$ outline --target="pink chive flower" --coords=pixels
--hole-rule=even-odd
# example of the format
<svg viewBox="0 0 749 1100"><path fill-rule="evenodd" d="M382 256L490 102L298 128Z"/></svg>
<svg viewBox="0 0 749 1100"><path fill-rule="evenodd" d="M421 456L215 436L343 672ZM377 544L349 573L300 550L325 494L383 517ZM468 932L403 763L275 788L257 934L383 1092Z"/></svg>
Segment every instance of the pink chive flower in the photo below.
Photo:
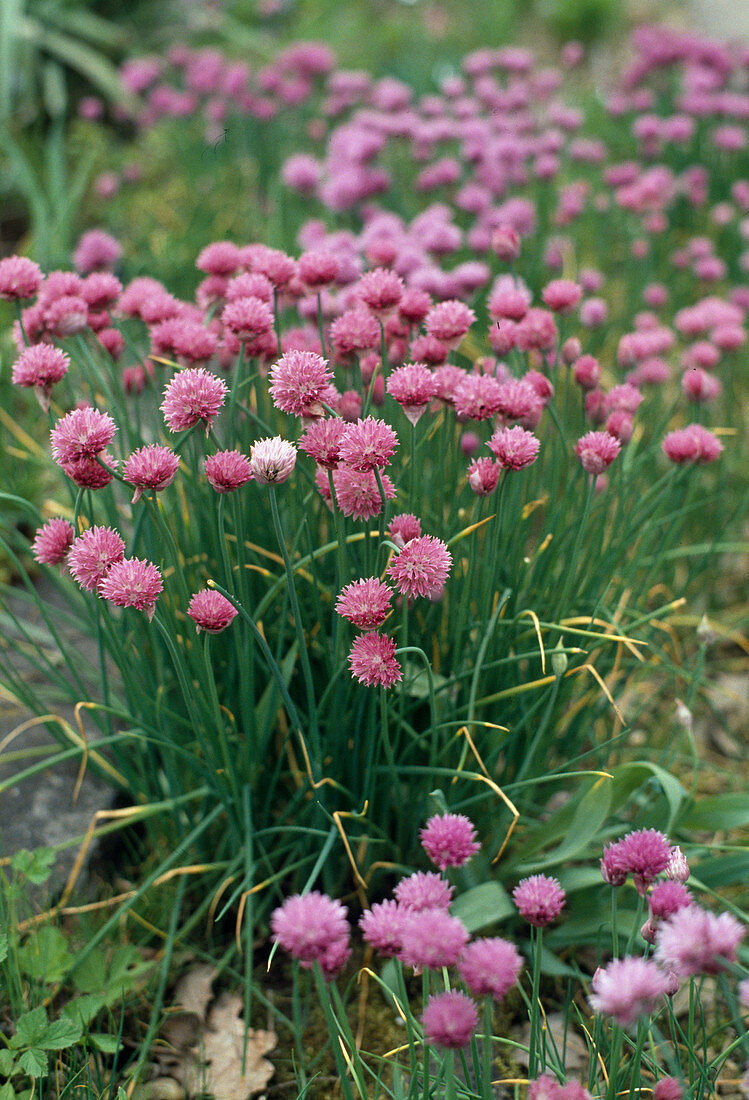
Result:
<svg viewBox="0 0 749 1100"><path fill-rule="evenodd" d="M61 518L53 518L38 529L31 545L31 551L36 561L41 564L54 565L60 564L64 561L75 538L75 534L72 524Z"/></svg>
<svg viewBox="0 0 749 1100"><path fill-rule="evenodd" d="M205 473L208 480L215 491L219 493L225 493L232 492L248 482L253 477L250 460L247 456L236 450L218 451L205 459Z"/></svg>
<svg viewBox="0 0 749 1100"><path fill-rule="evenodd" d="M251 446L250 465L252 477L261 484L276 484L284 482L291 476L296 462L296 450L295 445L280 436L260 440Z"/></svg>
<svg viewBox="0 0 749 1100"><path fill-rule="evenodd" d="M682 389L688 401L700 404L707 403L719 397L722 391L721 381L715 376L696 366L686 371L682 377L681 383Z"/></svg>
<svg viewBox="0 0 749 1100"><path fill-rule="evenodd" d="M502 391L500 382L491 375L461 372L462 378L455 378L455 384L450 396L458 417L462 420L473 419L479 421L489 419L495 415L500 409Z"/></svg>
<svg viewBox="0 0 749 1100"><path fill-rule="evenodd" d="M575 452L584 470L589 474L596 476L606 471L619 453L621 445L618 439L604 431L593 431L587 433L579 439L575 447Z"/></svg>
<svg viewBox="0 0 749 1100"><path fill-rule="evenodd" d="M626 957L612 962L604 969L597 969L591 983L590 1004L594 1011L613 1018L621 1027L628 1027L640 1017L652 1013L660 999L667 993L669 982L667 974L653 961L635 957Z"/></svg>
<svg viewBox="0 0 749 1100"><path fill-rule="evenodd" d="M112 481L113 473L117 466L117 462L110 453L103 451L98 453L96 457L83 457L60 462L61 467L66 475L79 487L97 490L105 487Z"/></svg>
<svg viewBox="0 0 749 1100"><path fill-rule="evenodd" d="M350 309L341 314L332 324L330 330L330 339L338 359L343 360L360 351L378 347L380 340L380 332L379 325L375 317L364 308L360 307L355 309Z"/></svg>
<svg viewBox="0 0 749 1100"><path fill-rule="evenodd" d="M241 341L249 341L272 330L274 322L273 312L267 301L255 296L235 298L228 302L221 313L222 324Z"/></svg>
<svg viewBox="0 0 749 1100"><path fill-rule="evenodd" d="M429 403L436 395L436 386L434 375L424 363L410 363L397 368L390 374L386 384L387 393L401 405L406 416L412 424L416 424L426 409Z"/></svg>
<svg viewBox="0 0 749 1100"><path fill-rule="evenodd" d="M417 872L401 879L396 885L394 891L395 896L400 906L407 910L419 911L427 909L439 908L447 911L451 904L455 888L440 875L434 872Z"/></svg>
<svg viewBox="0 0 749 1100"><path fill-rule="evenodd" d="M699 974L715 975L725 968L725 964L735 962L737 957L737 949L746 932L745 927L727 911L718 915L693 904L681 908L662 924L657 934L655 958L663 965L673 970L680 979Z"/></svg>
<svg viewBox="0 0 749 1100"><path fill-rule="evenodd" d="M155 492L163 490L173 482L179 466L179 457L167 446L152 444L140 448L131 454L124 464L122 475L125 481L134 486L135 490L132 502L137 502L143 492L149 490Z"/></svg>
<svg viewBox="0 0 749 1100"><path fill-rule="evenodd" d="M107 269L115 265L122 255L122 248L117 240L102 230L94 229L84 233L79 240L72 257L74 265L77 271L84 275L94 271Z"/></svg>
<svg viewBox="0 0 749 1100"><path fill-rule="evenodd" d="M472 491L479 496L486 496L493 492L497 487L502 470L500 464L487 457L480 457L473 460L467 470L467 480Z"/></svg>
<svg viewBox="0 0 749 1100"><path fill-rule="evenodd" d="M636 888L644 895L649 884L667 868L671 853L669 842L663 833L652 829L644 829L631 832L622 839L611 844L605 849L601 865L603 879L613 885L621 885L630 873L634 876Z"/></svg>
<svg viewBox="0 0 749 1100"><path fill-rule="evenodd" d="M662 449L667 458L674 463L679 465L696 464L705 464L716 460L723 451L723 446L716 436L698 424L691 424L684 428L669 433L662 442Z"/></svg>
<svg viewBox="0 0 749 1100"><path fill-rule="evenodd" d="M109 415L87 406L80 409L75 409L59 420L51 432L52 455L59 464L74 462L84 458L92 459L106 448L112 440L117 430L115 423Z"/></svg>
<svg viewBox="0 0 749 1100"><path fill-rule="evenodd" d="M683 1092L682 1086L676 1078L670 1077L662 1077L655 1085L653 1091L653 1100L682 1100Z"/></svg>
<svg viewBox="0 0 749 1100"><path fill-rule="evenodd" d="M476 319L475 313L461 301L457 300L442 301L434 306L427 315L424 322L427 334L435 337L449 348L453 349L457 348Z"/></svg>
<svg viewBox="0 0 749 1100"><path fill-rule="evenodd" d="M523 959L514 944L500 937L476 939L467 945L459 962L458 967L461 977L472 995L477 997L491 996L497 1001L501 1001L516 982L523 965Z"/></svg>
<svg viewBox="0 0 749 1100"><path fill-rule="evenodd" d="M379 515L382 510L383 504L375 474L371 471L358 471L345 466L340 466L332 472L337 502L344 516L352 516L357 519L366 520ZM381 474L381 479L386 501L394 498L396 489L387 474Z"/></svg>
<svg viewBox="0 0 749 1100"><path fill-rule="evenodd" d="M88 305L91 310L103 310L112 305L122 292L123 288L121 283L113 273L105 272L93 272L84 279L80 291L81 296Z"/></svg>
<svg viewBox="0 0 749 1100"><path fill-rule="evenodd" d="M218 241L208 245L200 252L195 263L198 270L215 275L233 275L242 265L240 248L232 242L226 241Z"/></svg>
<svg viewBox="0 0 749 1100"><path fill-rule="evenodd" d="M534 434L519 426L497 428L487 445L495 456L499 464L503 469L514 470L521 470L532 464L537 458L540 447L540 442Z"/></svg>
<svg viewBox="0 0 749 1100"><path fill-rule="evenodd" d="M67 561L69 569L84 592L97 592L100 584L113 564L124 559L124 539L110 527L91 527L71 543Z"/></svg>
<svg viewBox="0 0 749 1100"><path fill-rule="evenodd" d="M563 279L558 279L552 281L545 286L542 292L542 300L552 311L564 314L570 313L581 300L583 291L581 286L571 280Z"/></svg>
<svg viewBox="0 0 749 1100"><path fill-rule="evenodd" d="M566 898L565 892L555 878L539 874L523 879L513 891L513 899L521 916L535 927L544 927L556 919L565 904Z"/></svg>
<svg viewBox="0 0 749 1100"><path fill-rule="evenodd" d="M412 539L390 562L387 572L403 595L411 597L417 596L432 597L440 591L446 582L453 559L444 542L433 536L425 535Z"/></svg>
<svg viewBox="0 0 749 1100"><path fill-rule="evenodd" d="M316 290L324 286L328 286L335 281L341 270L341 265L337 256L331 252L317 251L313 250L302 254L298 262L298 275L302 282L311 289Z"/></svg>
<svg viewBox="0 0 749 1100"><path fill-rule="evenodd" d="M459 1049L468 1045L478 1025L478 1013L475 1003L462 992L455 990L432 996L423 1012L422 1021L425 1037L430 1044L449 1049Z"/></svg>
<svg viewBox="0 0 749 1100"><path fill-rule="evenodd" d="M41 404L46 412L49 407L49 397L52 387L64 377L68 370L70 361L68 355L60 349L50 344L33 344L24 350L12 367L12 382L23 387L35 387Z"/></svg>
<svg viewBox="0 0 749 1100"><path fill-rule="evenodd" d="M419 833L422 846L433 863L443 872L448 867L461 867L481 848L476 838L475 826L465 815L447 813L442 815L433 815Z"/></svg>
<svg viewBox="0 0 749 1100"><path fill-rule="evenodd" d="M408 513L403 513L393 517L388 526L387 531L392 541L401 549L410 541L421 536L421 524L419 519L415 515Z"/></svg>
<svg viewBox="0 0 749 1100"><path fill-rule="evenodd" d="M403 282L395 272L384 268L378 268L364 274L355 286L354 291L356 295L376 317L382 319L391 315L396 309L401 300L405 288Z"/></svg>
<svg viewBox="0 0 749 1100"><path fill-rule="evenodd" d="M17 301L31 298L36 295L43 281L43 275L40 267L33 261L25 257L14 255L0 260L0 298L9 301Z"/></svg>
<svg viewBox="0 0 749 1100"><path fill-rule="evenodd" d="M271 916L271 927L275 941L292 956L300 961L308 964L321 960L335 943L348 943L349 927L346 919L347 907L317 890L301 895L297 894L286 899L282 906L274 910Z"/></svg>
<svg viewBox="0 0 749 1100"><path fill-rule="evenodd" d="M153 563L135 558L127 559L123 558L110 566L98 587L100 597L118 606L132 608L144 612L149 620L153 617L156 600L163 590L163 584L159 570Z"/></svg>
<svg viewBox="0 0 749 1100"><path fill-rule="evenodd" d="M207 433L223 405L229 389L221 378L201 367L185 369L177 373L167 385L163 393L163 401L160 407L168 427L174 433L188 430L203 421Z"/></svg>
<svg viewBox="0 0 749 1100"><path fill-rule="evenodd" d="M373 631L357 636L352 644L348 657L349 664L352 676L367 686L381 686L387 689L402 679L401 667L395 655L396 649L395 642L388 636Z"/></svg>
<svg viewBox="0 0 749 1100"><path fill-rule="evenodd" d="M195 621L197 632L220 633L228 627L238 613L236 609L224 596L212 589L204 589L192 594L186 613Z"/></svg>
<svg viewBox="0 0 749 1100"><path fill-rule="evenodd" d="M380 627L385 620L391 608L392 589L378 578L373 577L358 580L344 587L339 596L336 605L336 612L362 630L367 631Z"/></svg>
<svg viewBox="0 0 749 1100"><path fill-rule="evenodd" d="M384 421L371 417L367 417L349 425L341 438L340 447L340 458L349 468L358 472L367 472L390 464L390 459L398 444L398 438L394 430Z"/></svg>
<svg viewBox="0 0 749 1100"><path fill-rule="evenodd" d="M671 847L670 851L668 864L665 869L666 876L670 879L682 883L686 883L690 876L690 869L686 858L678 845Z"/></svg>
<svg viewBox="0 0 749 1100"><path fill-rule="evenodd" d="M270 391L275 407L287 413L300 417L322 416L324 411L321 402L326 399L333 377L326 360L314 352L293 350L281 357L271 370L271 380Z"/></svg>
<svg viewBox="0 0 749 1100"><path fill-rule="evenodd" d="M400 958L407 965L418 968L438 969L444 966L455 966L468 941L469 934L464 924L457 918L452 916L443 908L433 908L411 913L403 924L401 932L402 943Z"/></svg>
<svg viewBox="0 0 749 1100"><path fill-rule="evenodd" d="M315 420L308 427L299 442L299 448L310 456L321 466L325 469L331 470L336 468L340 459L340 443L346 431L346 424L340 417Z"/></svg>
<svg viewBox="0 0 749 1100"><path fill-rule="evenodd" d="M683 884L677 881L667 879L654 884L648 899L651 918L662 920L667 919L680 909L692 904L692 895Z"/></svg>
<svg viewBox="0 0 749 1100"><path fill-rule="evenodd" d="M375 903L370 910L365 910L360 919L359 924L364 940L385 957L392 957L398 955L402 948L402 931L404 920L404 911L396 901L387 899L380 903Z"/></svg>
<svg viewBox="0 0 749 1100"><path fill-rule="evenodd" d="M240 299L253 298L259 299L270 306L273 301L273 286L268 278L258 272L244 272L230 279L226 285L225 297L227 302L232 302Z"/></svg>

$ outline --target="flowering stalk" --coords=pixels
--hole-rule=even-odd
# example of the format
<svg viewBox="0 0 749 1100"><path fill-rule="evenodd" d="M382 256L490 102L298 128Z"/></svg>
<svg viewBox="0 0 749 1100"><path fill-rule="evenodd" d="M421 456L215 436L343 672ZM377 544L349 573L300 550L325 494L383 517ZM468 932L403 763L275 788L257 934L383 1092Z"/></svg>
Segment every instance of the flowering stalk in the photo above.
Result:
<svg viewBox="0 0 749 1100"><path fill-rule="evenodd" d="M529 1076L532 1080L536 1076L539 1063L542 1059L539 1050L539 1038L541 1027L541 1007L539 1001L541 963L543 930L541 926L533 928L532 939L533 963L531 1005L529 1052Z"/></svg>

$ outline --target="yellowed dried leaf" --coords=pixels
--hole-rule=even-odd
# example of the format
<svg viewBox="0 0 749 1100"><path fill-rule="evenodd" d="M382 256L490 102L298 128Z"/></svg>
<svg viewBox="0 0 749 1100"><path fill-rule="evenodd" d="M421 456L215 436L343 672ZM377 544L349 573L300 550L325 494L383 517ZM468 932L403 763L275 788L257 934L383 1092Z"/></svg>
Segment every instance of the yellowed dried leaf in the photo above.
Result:
<svg viewBox="0 0 749 1100"><path fill-rule="evenodd" d="M218 973L215 967L207 964L203 964L189 971L180 981L175 989L174 1004L186 1012L195 1013L201 1020L205 1020L208 1006L213 997L212 984Z"/></svg>

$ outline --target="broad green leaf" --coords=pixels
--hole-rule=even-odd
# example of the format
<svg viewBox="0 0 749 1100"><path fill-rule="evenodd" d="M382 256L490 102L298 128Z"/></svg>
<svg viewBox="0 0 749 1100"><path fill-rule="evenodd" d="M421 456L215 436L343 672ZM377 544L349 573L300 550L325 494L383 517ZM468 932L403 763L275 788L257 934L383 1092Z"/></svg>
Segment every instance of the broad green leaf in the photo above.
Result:
<svg viewBox="0 0 749 1100"><path fill-rule="evenodd" d="M736 852L722 856L718 855L705 856L700 862L696 872L700 880L711 889L719 890L727 885L737 883L744 884L749 881L749 849L745 852Z"/></svg>
<svg viewBox="0 0 749 1100"><path fill-rule="evenodd" d="M57 929L50 926L44 926L33 936L29 938L19 950L18 957L21 969L31 979L52 984L61 980L69 969L73 962L73 958L64 935Z"/></svg>
<svg viewBox="0 0 749 1100"><path fill-rule="evenodd" d="M20 1068L30 1076L36 1078L46 1076L48 1072L48 1061L46 1053L42 1050L37 1048L33 1048L23 1052L18 1063Z"/></svg>
<svg viewBox="0 0 749 1100"><path fill-rule="evenodd" d="M46 1008L42 1005L20 1016L16 1024L16 1031L10 1042L11 1047L17 1049L23 1046L34 1046L47 1030L48 1020Z"/></svg>
<svg viewBox="0 0 749 1100"><path fill-rule="evenodd" d="M745 793L727 793L702 798L690 806L679 822L679 828L690 830L711 831L738 828L749 824L749 796Z"/></svg>
<svg viewBox="0 0 749 1100"><path fill-rule="evenodd" d="M576 977L578 972L565 963L554 953L545 946L542 946L541 957L541 971L546 974L553 977Z"/></svg>
<svg viewBox="0 0 749 1100"><path fill-rule="evenodd" d="M601 885L602 881L601 875L598 865L594 866L576 867L560 870L556 877L567 894L571 894L583 889Z"/></svg>
<svg viewBox="0 0 749 1100"><path fill-rule="evenodd" d="M104 997L99 994L90 993L74 998L66 1004L63 1010L63 1015L85 1027L90 1023L104 1006L105 1002Z"/></svg>
<svg viewBox="0 0 749 1100"><path fill-rule="evenodd" d="M16 1094L14 1089L10 1082L7 1082L0 1087L0 1100L16 1100Z"/></svg>
<svg viewBox="0 0 749 1100"><path fill-rule="evenodd" d="M451 907L452 914L460 919L471 934L514 914L515 910L508 896L500 884L492 881L483 883L468 890L459 896Z"/></svg>
<svg viewBox="0 0 749 1100"><path fill-rule="evenodd" d="M103 1053L113 1055L117 1053L120 1047L120 1042L117 1036L106 1033L89 1033L88 1039L94 1047Z"/></svg>
<svg viewBox="0 0 749 1100"><path fill-rule="evenodd" d="M38 1044L39 1047L45 1050L62 1050L76 1043L81 1038L82 1030L80 1023L63 1016L50 1024Z"/></svg>
<svg viewBox="0 0 749 1100"><path fill-rule="evenodd" d="M89 952L81 964L77 964L70 973L70 979L76 989L85 994L93 993L103 990L106 983L107 973L107 966L105 954L101 949L97 948Z"/></svg>
<svg viewBox="0 0 749 1100"><path fill-rule="evenodd" d="M555 865L580 854L596 839L602 826L609 814L611 806L612 781L605 777L598 778L578 802L563 839L556 849L540 860L517 865L517 870L521 873L532 873Z"/></svg>
<svg viewBox="0 0 749 1100"><path fill-rule="evenodd" d="M49 878L56 859L56 854L52 848L40 847L32 851L22 849L15 853L11 861L12 870L23 875L32 883L39 886Z"/></svg>
<svg viewBox="0 0 749 1100"><path fill-rule="evenodd" d="M14 1063L14 1057L11 1051L7 1048L2 1048L0 1051L0 1073L7 1078L12 1075ZM0 1093L0 1100L2 1100L2 1093Z"/></svg>
<svg viewBox="0 0 749 1100"><path fill-rule="evenodd" d="M612 795L612 808L615 809L624 804L634 791L650 780L656 780L666 798L669 808L669 816L665 828L666 833L672 828L687 797L687 792L679 781L667 771L656 764L646 761L636 761L616 767L613 772L614 780Z"/></svg>

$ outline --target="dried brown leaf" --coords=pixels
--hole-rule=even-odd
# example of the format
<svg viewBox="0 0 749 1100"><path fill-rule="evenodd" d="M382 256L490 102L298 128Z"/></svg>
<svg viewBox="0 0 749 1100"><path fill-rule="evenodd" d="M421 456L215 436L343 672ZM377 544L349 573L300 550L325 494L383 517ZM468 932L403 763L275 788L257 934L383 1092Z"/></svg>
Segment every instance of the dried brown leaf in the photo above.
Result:
<svg viewBox="0 0 749 1100"><path fill-rule="evenodd" d="M203 964L189 971L180 981L175 989L174 1004L185 1012L193 1013L201 1019L205 1021L208 1006L213 997L212 984L218 973L215 967L207 964Z"/></svg>
<svg viewBox="0 0 749 1100"><path fill-rule="evenodd" d="M194 1050L195 1059L186 1079L188 1093L192 1095L202 1088L217 1100L243 1100L263 1090L274 1073L273 1065L262 1056L276 1046L276 1036L273 1032L248 1029L245 1054L245 1026L241 1015L242 999L237 995L222 994L209 1011L200 1051ZM245 1073L242 1073L243 1052L245 1055Z"/></svg>

